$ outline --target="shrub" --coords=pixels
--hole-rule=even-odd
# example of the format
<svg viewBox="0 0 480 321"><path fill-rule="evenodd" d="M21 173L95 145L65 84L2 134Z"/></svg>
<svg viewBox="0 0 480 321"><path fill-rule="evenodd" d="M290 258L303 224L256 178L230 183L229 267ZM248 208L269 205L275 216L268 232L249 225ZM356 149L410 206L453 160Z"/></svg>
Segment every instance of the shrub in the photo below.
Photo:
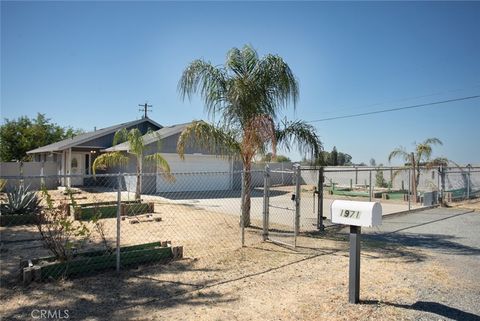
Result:
<svg viewBox="0 0 480 321"><path fill-rule="evenodd" d="M376 186L381 188L388 187L388 185L385 179L384 178L383 171L381 170L377 170L376 175L375 173Z"/></svg>
<svg viewBox="0 0 480 321"><path fill-rule="evenodd" d="M71 217L68 209L70 205L64 202L55 207L52 200L47 190L43 188L42 193L46 200L47 206L44 210L40 211L37 217L37 227L41 236L44 245L59 261L67 261L72 258L76 250L82 247L88 240L91 233L86 224L86 223L76 221Z"/></svg>
<svg viewBox="0 0 480 321"><path fill-rule="evenodd" d="M30 214L38 212L40 207L40 201L35 192L31 191L28 191L28 187L25 187L22 183L15 188L13 192L7 193L7 203L4 205L3 210L6 214Z"/></svg>

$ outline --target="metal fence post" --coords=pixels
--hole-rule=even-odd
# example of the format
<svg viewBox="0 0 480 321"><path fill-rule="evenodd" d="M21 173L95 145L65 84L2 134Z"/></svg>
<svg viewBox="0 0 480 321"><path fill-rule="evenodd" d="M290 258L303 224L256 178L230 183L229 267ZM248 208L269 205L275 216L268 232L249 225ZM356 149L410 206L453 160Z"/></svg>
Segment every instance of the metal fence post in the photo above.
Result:
<svg viewBox="0 0 480 321"><path fill-rule="evenodd" d="M317 205L318 203L317 210L317 229L321 231L323 231L325 227L324 228L323 221L323 194L324 174L324 170L323 166L321 167L320 167L318 175L319 175L318 179L317 194Z"/></svg>
<svg viewBox="0 0 480 321"><path fill-rule="evenodd" d="M241 241L241 246L244 247L245 245L245 223L244 219L245 219L243 214L244 210L245 192L245 170L242 170L241 181L241 211L240 215Z"/></svg>
<svg viewBox="0 0 480 321"><path fill-rule="evenodd" d="M408 192L407 196L408 200L408 209L410 212L411 208L411 171L409 167L408 172Z"/></svg>
<svg viewBox="0 0 480 321"><path fill-rule="evenodd" d="M442 165L441 164L439 171L440 171L441 189L441 200L442 204L440 205L444 206L446 205L445 196L445 178L446 174L445 167Z"/></svg>
<svg viewBox="0 0 480 321"><path fill-rule="evenodd" d="M372 186L372 170L370 170L369 173L369 200L371 203L372 199L372 191L373 193Z"/></svg>
<svg viewBox="0 0 480 321"><path fill-rule="evenodd" d="M265 166L264 177L264 185L263 206L263 241L269 240L268 239L269 217L269 195L270 179L269 181L270 172L268 164Z"/></svg>
<svg viewBox="0 0 480 321"><path fill-rule="evenodd" d="M121 235L120 231L121 223L121 174L118 174L117 179L117 211L116 242L116 271L119 272L120 270L120 239Z"/></svg>
<svg viewBox="0 0 480 321"><path fill-rule="evenodd" d="M297 241L297 237L299 233L300 227L300 213L301 191L301 185L300 187L301 179L301 169L299 164L295 164L295 181L296 185L295 192L295 210L294 243L294 247L296 247Z"/></svg>
<svg viewBox="0 0 480 321"><path fill-rule="evenodd" d="M470 198L470 184L471 172L471 168L470 164L466 166L468 167L467 179L467 200L471 199Z"/></svg>

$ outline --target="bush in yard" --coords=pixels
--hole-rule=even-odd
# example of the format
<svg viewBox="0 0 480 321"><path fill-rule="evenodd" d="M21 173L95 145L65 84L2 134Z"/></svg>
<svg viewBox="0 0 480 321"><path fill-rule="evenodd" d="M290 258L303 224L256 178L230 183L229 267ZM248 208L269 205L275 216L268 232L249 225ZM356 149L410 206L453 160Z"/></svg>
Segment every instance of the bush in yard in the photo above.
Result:
<svg viewBox="0 0 480 321"><path fill-rule="evenodd" d="M36 223L44 245L59 261L67 261L71 259L75 251L83 246L88 240L91 234L86 223L76 221L70 217L69 206L66 202L55 207L47 190L43 188L42 193L46 200L47 207L38 213ZM74 199L70 193L70 197L74 203Z"/></svg>
<svg viewBox="0 0 480 321"><path fill-rule="evenodd" d="M7 203L3 207L2 211L6 214L33 214L39 211L40 207L40 201L35 192L28 190L28 187L25 187L22 183L15 188L13 192L7 193Z"/></svg>
<svg viewBox="0 0 480 321"><path fill-rule="evenodd" d="M376 186L382 188L387 187L389 186L384 178L383 171L381 170L377 170L376 175L375 173Z"/></svg>

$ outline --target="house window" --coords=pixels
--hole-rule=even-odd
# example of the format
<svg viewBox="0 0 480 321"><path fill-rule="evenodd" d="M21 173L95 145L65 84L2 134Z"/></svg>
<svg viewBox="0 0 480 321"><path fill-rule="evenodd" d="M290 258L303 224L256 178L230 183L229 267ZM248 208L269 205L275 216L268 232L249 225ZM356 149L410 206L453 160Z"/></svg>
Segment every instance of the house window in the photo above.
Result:
<svg viewBox="0 0 480 321"><path fill-rule="evenodd" d="M72 158L71 163L71 167L73 168L77 168L78 166L78 162L76 158Z"/></svg>

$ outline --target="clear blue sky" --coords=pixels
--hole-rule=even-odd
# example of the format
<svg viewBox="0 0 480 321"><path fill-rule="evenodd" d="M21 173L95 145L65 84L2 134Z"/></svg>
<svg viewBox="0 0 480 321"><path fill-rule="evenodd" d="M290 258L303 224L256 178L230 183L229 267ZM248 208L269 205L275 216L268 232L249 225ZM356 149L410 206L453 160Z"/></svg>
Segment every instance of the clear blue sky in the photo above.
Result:
<svg viewBox="0 0 480 321"><path fill-rule="evenodd" d="M139 118L138 104L147 101L155 106L151 118L165 125L205 118L202 102L198 99L182 102L177 94L177 84L182 71L188 63L197 58L202 58L221 65L229 48L252 44L260 54L273 53L281 55L292 68L300 83L300 99L296 112L285 113L288 118L309 120L480 94L480 3L413 2L403 3L377 2L347 3L313 2L293 3L283 2L247 3L213 2L177 3L169 2L9 2L1 1L1 117L11 119L22 115L35 116L37 112L43 113L60 125L90 130ZM327 151L334 146L352 155L354 162L368 162L371 157L385 164L389 152L399 144L412 149L412 143L434 136L443 140L444 146L435 149L435 156L445 156L461 163L480 163L480 99L420 109L315 123ZM299 158L298 153L290 153L293 158Z"/></svg>

